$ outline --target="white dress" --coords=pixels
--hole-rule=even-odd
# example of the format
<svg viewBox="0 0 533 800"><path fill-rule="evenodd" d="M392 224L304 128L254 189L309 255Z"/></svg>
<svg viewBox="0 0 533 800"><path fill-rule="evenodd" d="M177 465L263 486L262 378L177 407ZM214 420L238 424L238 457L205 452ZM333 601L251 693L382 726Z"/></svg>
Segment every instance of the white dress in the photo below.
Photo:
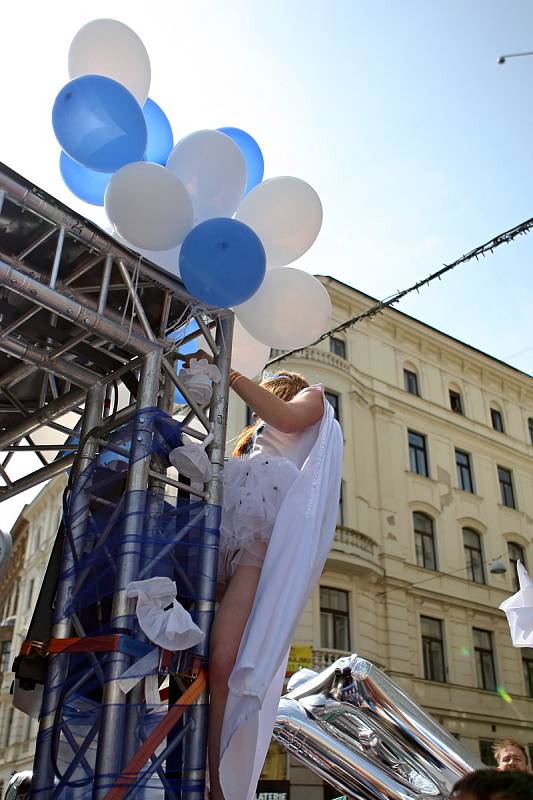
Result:
<svg viewBox="0 0 533 800"><path fill-rule="evenodd" d="M224 583L232 576L239 564L259 566L263 563L276 518L287 493L298 476L314 442L319 422L302 432L289 434L279 431L267 423L261 423L257 429L252 449L246 456L230 458L223 470L223 496L219 548L218 582ZM300 393L314 391L324 392L321 384L303 389Z"/></svg>
<svg viewBox="0 0 533 800"><path fill-rule="evenodd" d="M288 654L296 625L308 598L318 581L330 548L337 518L342 466L343 438L331 406L326 401L322 419L299 436L292 456L301 466L297 477L285 495L274 524L253 605L243 636L234 668L229 680L229 691L224 718L221 742L220 778L226 800L251 800L255 795L255 789L269 744L282 688Z"/></svg>

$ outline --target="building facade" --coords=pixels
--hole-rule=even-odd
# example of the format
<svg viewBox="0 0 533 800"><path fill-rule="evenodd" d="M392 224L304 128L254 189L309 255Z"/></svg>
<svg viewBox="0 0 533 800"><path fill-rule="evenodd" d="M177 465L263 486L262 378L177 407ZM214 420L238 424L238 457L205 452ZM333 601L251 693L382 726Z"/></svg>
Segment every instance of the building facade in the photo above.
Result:
<svg viewBox="0 0 533 800"><path fill-rule="evenodd" d="M62 475L49 483L29 505L25 506L12 529L13 551L8 572L2 582L0 593L0 640L2 649L0 695L0 790L6 787L13 772L32 768L38 722L13 707L10 689L14 676L10 668L26 635L61 516L61 500L66 481Z"/></svg>
<svg viewBox="0 0 533 800"><path fill-rule="evenodd" d="M533 568L533 378L406 315L391 309L282 362L278 366L301 372L313 383L321 381L342 425L345 443L342 497L334 542L322 578L301 619L294 643L312 645L315 670L348 652L356 652L383 668L413 698L485 762L490 764L492 741L508 736L521 739L533 755L533 651L513 648L506 619L497 606L516 589L516 559ZM323 278L333 301L334 322L341 322L373 305L374 300L335 280ZM290 770L292 800L328 797L311 774L293 765ZM233 399L229 428L231 437L246 422L246 411L241 401ZM507 570L502 574L492 574L489 566L500 556Z"/></svg>
<svg viewBox="0 0 533 800"><path fill-rule="evenodd" d="M302 372L312 383L323 382L343 430L345 445L342 495L334 542L319 585L308 603L296 633L295 644L312 648L314 667L320 670L341 655L355 651L383 668L408 694L488 764L491 742L510 735L533 749L533 651L513 649L506 620L498 605L515 590L517 559L533 569L533 378L398 311L389 309L379 316L363 322L282 362L280 366ZM61 477L50 483L20 517L14 529L19 555L13 562L8 582L10 597L19 578L15 619L0 629L2 640L12 639L11 654L19 650L57 528L63 483ZM4 673L0 713L0 781L6 781L12 771L30 766L36 725L10 707L7 690L13 676ZM336 795L308 771L272 750L265 779L290 779L292 800L325 800ZM373 299L333 279L322 278L332 298L334 323L347 319L373 305ZM247 408L233 393L230 403L227 438L231 440L247 422ZM490 568L500 557L507 571L492 573Z"/></svg>

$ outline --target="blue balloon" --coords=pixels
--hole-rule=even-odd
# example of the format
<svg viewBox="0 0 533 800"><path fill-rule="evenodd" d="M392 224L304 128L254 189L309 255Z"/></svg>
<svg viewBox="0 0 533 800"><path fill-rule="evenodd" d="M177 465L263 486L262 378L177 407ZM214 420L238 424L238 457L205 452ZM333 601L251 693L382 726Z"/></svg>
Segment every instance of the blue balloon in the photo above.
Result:
<svg viewBox="0 0 533 800"><path fill-rule="evenodd" d="M66 185L71 192L77 197L85 202L98 206L104 206L104 195L108 184L112 176L112 173L97 172L86 167L76 162L65 153L61 151L59 164L61 174Z"/></svg>
<svg viewBox="0 0 533 800"><path fill-rule="evenodd" d="M145 160L165 166L174 144L172 128L168 119L158 104L157 104L149 97L142 108L145 119L147 128L147 144L145 156Z"/></svg>
<svg viewBox="0 0 533 800"><path fill-rule="evenodd" d="M167 338L178 342L179 353L185 355L194 353L198 348L197 342L194 338L182 345L179 344L183 338L194 332L199 331L199 327L196 321L193 319L175 331L169 334ZM174 398L174 403L179 404L185 403L187 402L184 397L178 389L175 389Z"/></svg>
<svg viewBox="0 0 533 800"><path fill-rule="evenodd" d="M70 81L58 94L52 110L52 123L55 134L63 150L75 161L91 169L101 172L112 173L126 164L143 159L147 143L147 131L146 122L141 108L132 94L119 83L107 77L96 75L85 75Z"/></svg>
<svg viewBox="0 0 533 800"><path fill-rule="evenodd" d="M227 127L217 129L231 138L238 146L246 162L247 172L248 177L245 192L246 195L251 189L262 181L264 170L264 159L260 148L256 141L247 133L239 128Z"/></svg>
<svg viewBox="0 0 533 800"><path fill-rule="evenodd" d="M259 238L253 230L242 222L229 218L212 218L201 223L191 230L183 242L180 252L180 275L188 290L194 297L211 306L218 307L228 307L242 303L251 297L258 289L264 278L266 267L266 258L263 246Z"/></svg>

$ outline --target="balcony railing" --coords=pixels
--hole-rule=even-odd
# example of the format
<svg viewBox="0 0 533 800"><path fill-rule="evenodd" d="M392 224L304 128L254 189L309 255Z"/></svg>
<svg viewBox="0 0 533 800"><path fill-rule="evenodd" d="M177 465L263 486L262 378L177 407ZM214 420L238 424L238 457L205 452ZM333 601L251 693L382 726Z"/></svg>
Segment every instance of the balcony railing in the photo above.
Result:
<svg viewBox="0 0 533 800"><path fill-rule="evenodd" d="M356 530L343 525L337 525L334 537L333 549L337 549L347 553L358 555L363 555L368 559L375 560L375 553L376 543L368 536Z"/></svg>
<svg viewBox="0 0 533 800"><path fill-rule="evenodd" d="M313 649L313 669L318 672L320 672L325 669L341 657L351 655L350 651L331 649L325 649L321 648L319 649Z"/></svg>
<svg viewBox="0 0 533 800"><path fill-rule="evenodd" d="M291 355L290 359L309 360L342 370L350 375L351 365L347 360L328 351L320 349L316 347L309 347L304 350ZM271 357L277 357L282 356L287 350L271 349Z"/></svg>

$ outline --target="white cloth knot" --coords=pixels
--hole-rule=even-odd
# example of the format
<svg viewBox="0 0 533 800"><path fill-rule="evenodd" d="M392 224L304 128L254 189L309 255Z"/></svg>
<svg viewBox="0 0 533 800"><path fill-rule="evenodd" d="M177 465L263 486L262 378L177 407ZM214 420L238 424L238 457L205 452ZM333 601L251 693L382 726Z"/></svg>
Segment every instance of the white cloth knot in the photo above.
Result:
<svg viewBox="0 0 533 800"><path fill-rule="evenodd" d="M221 374L219 368L215 365L209 363L207 359L196 359L192 358L189 363L188 367L181 368L179 374L180 379L192 398L198 405L203 406L207 404L210 400L212 395L212 383L218 383L221 379Z"/></svg>
<svg viewBox="0 0 533 800"><path fill-rule="evenodd" d="M170 463L182 474L186 476L196 483L205 483L212 475L212 469L211 464L205 450L206 446L213 440L213 435L211 432L201 444L193 443L182 445L172 450L169 454Z"/></svg>
<svg viewBox="0 0 533 800"><path fill-rule="evenodd" d="M202 641L204 635L198 626L194 623L190 614L176 599L176 584L167 577L155 577L147 580L130 582L126 588L126 597L131 598L137 597L136 613L142 630L149 640L166 650L175 651L186 650Z"/></svg>

